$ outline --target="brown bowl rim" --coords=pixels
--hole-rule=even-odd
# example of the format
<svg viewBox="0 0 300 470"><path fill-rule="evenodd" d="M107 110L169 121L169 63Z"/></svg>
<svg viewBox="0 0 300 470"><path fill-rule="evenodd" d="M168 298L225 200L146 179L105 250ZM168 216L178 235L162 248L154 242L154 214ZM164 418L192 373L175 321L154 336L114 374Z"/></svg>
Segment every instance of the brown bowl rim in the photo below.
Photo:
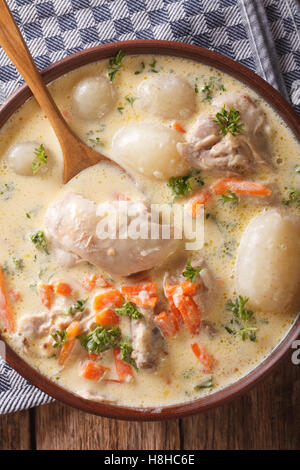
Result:
<svg viewBox="0 0 300 470"><path fill-rule="evenodd" d="M153 408L138 408L88 400L83 398L56 384L26 362L6 342L6 362L31 383L50 396L73 407L99 416L124 420L153 421L180 418L204 411L224 404L240 396L246 392L267 375L274 368L290 349L294 340L300 336L300 321L299 317L284 338L267 358L248 374L232 384L208 396L188 402ZM249 69L227 57L204 48L183 43L159 40L134 40L101 45L75 53L49 66L41 72L44 80L47 83L75 69L96 61L114 56L121 49L128 54L132 55L141 54L176 56L194 60L216 68L243 82L264 98L278 113L293 131L296 136L300 141L300 118L287 101L268 83ZM0 109L0 128L19 107L32 95L27 85L23 85L14 92L5 102Z"/></svg>

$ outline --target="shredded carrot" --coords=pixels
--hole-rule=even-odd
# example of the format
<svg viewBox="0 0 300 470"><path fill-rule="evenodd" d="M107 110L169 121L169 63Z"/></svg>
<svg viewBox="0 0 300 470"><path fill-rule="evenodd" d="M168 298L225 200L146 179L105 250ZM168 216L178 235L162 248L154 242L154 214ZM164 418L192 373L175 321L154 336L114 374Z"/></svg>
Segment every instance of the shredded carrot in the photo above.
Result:
<svg viewBox="0 0 300 470"><path fill-rule="evenodd" d="M0 320L2 328L3 328L12 334L15 330L15 322L13 312L10 306L8 299L8 295L6 289L4 277L3 272L1 266L0 267Z"/></svg>
<svg viewBox="0 0 300 470"><path fill-rule="evenodd" d="M62 111L63 116L67 119L70 120L72 118L72 114L67 110L66 109Z"/></svg>
<svg viewBox="0 0 300 470"><path fill-rule="evenodd" d="M89 354L88 355L88 359L95 361L99 358L99 355L95 353L91 353Z"/></svg>
<svg viewBox="0 0 300 470"><path fill-rule="evenodd" d="M140 306L149 307L153 308L155 306L159 299L157 295L157 286L155 282L150 282L146 283L133 285L122 286L121 289L122 294L124 295L127 301L130 301Z"/></svg>
<svg viewBox="0 0 300 470"><path fill-rule="evenodd" d="M66 337L67 341L64 343L60 352L58 362L60 366L64 365L64 364L70 355L74 347L76 341L76 337L79 335L80 329L80 322L76 321L73 321L69 326L67 329Z"/></svg>
<svg viewBox="0 0 300 470"><path fill-rule="evenodd" d="M122 193L116 193L115 195L115 199L119 201L130 201L131 199L126 195Z"/></svg>
<svg viewBox="0 0 300 470"><path fill-rule="evenodd" d="M92 274L92 275L84 277L82 281L82 285L84 289L90 292L91 291L95 288L98 287L104 288L108 287L112 287L112 285L106 280L98 275Z"/></svg>
<svg viewBox="0 0 300 470"><path fill-rule="evenodd" d="M68 297L71 295L72 291L72 289L70 285L66 283L62 282L58 282L54 284L54 290L56 294L62 295L66 297Z"/></svg>
<svg viewBox="0 0 300 470"><path fill-rule="evenodd" d="M51 307L52 301L53 292L54 290L52 285L42 283L42 284L39 285L39 292L42 304L49 309Z"/></svg>
<svg viewBox="0 0 300 470"><path fill-rule="evenodd" d="M190 296L182 294L176 295L173 298L176 307L181 314L188 328L192 334L197 334L199 330L201 322L201 313L197 305L194 300Z"/></svg>
<svg viewBox="0 0 300 470"><path fill-rule="evenodd" d="M115 379L104 379L104 382L113 383L122 384L123 382L119 380Z"/></svg>
<svg viewBox="0 0 300 470"><path fill-rule="evenodd" d="M112 289L96 296L95 296L93 305L94 309L94 310L99 311L103 310L105 308L109 308L120 307L123 303L123 297L119 291L115 289Z"/></svg>
<svg viewBox="0 0 300 470"><path fill-rule="evenodd" d="M179 330L180 326L177 320L176 315L175 316L173 312L166 312L164 311L160 313L155 317L155 321L162 332L164 336L168 336L169 337L175 336L176 334Z"/></svg>
<svg viewBox="0 0 300 470"><path fill-rule="evenodd" d="M165 289L167 297L168 296L173 295L176 291L187 295L191 295L194 294L197 288L197 284L198 283L187 280L188 281L184 281L177 285L174 285L166 284Z"/></svg>
<svg viewBox="0 0 300 470"><path fill-rule="evenodd" d="M114 348L113 352L115 363L117 374L121 382L124 382L133 377L133 370L130 364L125 363L125 362L120 359L120 349L118 346Z"/></svg>
<svg viewBox="0 0 300 470"><path fill-rule="evenodd" d="M259 195L268 196L272 195L272 191L263 184L259 182L248 181L228 178L225 178L220 180L213 184L211 188L214 193L219 195L227 192L228 190L238 194L253 195Z"/></svg>
<svg viewBox="0 0 300 470"><path fill-rule="evenodd" d="M199 214L201 207L202 206L208 203L212 196L212 194L208 189L204 189L195 195L187 204L187 210L189 214L193 217L195 217Z"/></svg>
<svg viewBox="0 0 300 470"><path fill-rule="evenodd" d="M186 133L186 131L176 120L172 125L172 126L177 132Z"/></svg>
<svg viewBox="0 0 300 470"><path fill-rule="evenodd" d="M165 288L165 294L168 300L170 309L171 311L175 316L179 325L181 326L184 322L182 316L180 312L176 307L173 299L173 295L176 290L178 287L178 285L172 286L167 284Z"/></svg>
<svg viewBox="0 0 300 470"><path fill-rule="evenodd" d="M86 361L81 371L81 376L86 379L91 380L97 381L101 379L106 372L110 370L110 369L92 361Z"/></svg>
<svg viewBox="0 0 300 470"><path fill-rule="evenodd" d="M190 345L193 352L198 359L204 367L204 372L207 373L211 373L213 369L218 362L214 357L207 352L207 350L204 345L201 345L201 347L198 343L194 343Z"/></svg>
<svg viewBox="0 0 300 470"><path fill-rule="evenodd" d="M119 323L119 316L112 309L108 308L107 308L105 309L104 309L96 315L96 323L103 326L109 326L118 325Z"/></svg>
<svg viewBox="0 0 300 470"><path fill-rule="evenodd" d="M17 302L21 300L22 300L21 292L14 289L10 289L8 292L9 299L13 302Z"/></svg>

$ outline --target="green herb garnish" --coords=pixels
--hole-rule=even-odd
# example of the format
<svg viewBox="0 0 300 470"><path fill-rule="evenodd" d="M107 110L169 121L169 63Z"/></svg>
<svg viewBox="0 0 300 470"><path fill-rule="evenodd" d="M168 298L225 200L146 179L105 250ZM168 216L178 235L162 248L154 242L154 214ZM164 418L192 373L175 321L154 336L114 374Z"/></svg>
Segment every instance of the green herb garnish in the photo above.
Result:
<svg viewBox="0 0 300 470"><path fill-rule="evenodd" d="M131 365L138 372L138 368L136 362L132 357L133 348L132 347L129 340L123 338L119 341L118 345L120 348L121 356L121 360Z"/></svg>
<svg viewBox="0 0 300 470"><path fill-rule="evenodd" d="M187 380L191 378L195 373L195 371L192 367L191 369L188 369L183 372L183 374L182 374L184 379Z"/></svg>
<svg viewBox="0 0 300 470"><path fill-rule="evenodd" d="M15 185L12 183L5 183L4 185L0 186L0 195L3 200L7 200L11 198L12 193L14 190L15 189Z"/></svg>
<svg viewBox="0 0 300 470"><path fill-rule="evenodd" d="M114 347L118 345L118 341L121 336L121 332L118 327L114 327L110 329L105 328L98 325L94 330L86 334L80 335L78 338L80 341L82 347L86 349L90 354L94 353L99 354Z"/></svg>
<svg viewBox="0 0 300 470"><path fill-rule="evenodd" d="M149 71L153 73L159 73L159 72L156 68L157 60L154 59L152 63L149 64L150 68L150 70Z"/></svg>
<svg viewBox="0 0 300 470"><path fill-rule="evenodd" d="M194 282L195 282L198 275L202 269L201 267L199 268L193 268L191 264L191 260L189 259L187 262L186 268L185 269L182 274L183 276L193 283Z"/></svg>
<svg viewBox="0 0 300 470"><path fill-rule="evenodd" d="M98 137L94 137L96 138L89 138L88 141L89 142L93 145L90 145L94 148L95 146L99 145L103 146L104 144L104 142Z"/></svg>
<svg viewBox="0 0 300 470"><path fill-rule="evenodd" d="M66 313L68 314L66 315L73 315L78 312L82 312L84 311L86 307L86 303L88 299L80 299L82 300L77 300L77 302L70 306L69 307Z"/></svg>
<svg viewBox="0 0 300 470"><path fill-rule="evenodd" d="M134 305L130 302L125 302L121 307L117 308L115 308L116 313L123 316L128 316L133 319L139 319L143 317L142 313L137 310Z"/></svg>
<svg viewBox="0 0 300 470"><path fill-rule="evenodd" d="M283 203L287 206L293 204L298 208L300 208L300 192L294 188L292 186L288 195L288 199L283 201Z"/></svg>
<svg viewBox="0 0 300 470"><path fill-rule="evenodd" d="M246 305L249 299L246 297L238 296L234 301L229 300L226 305L226 309L230 311L234 314L235 320L240 329L236 332L241 335L243 341L248 338L252 341L256 341L256 334L257 328L249 324L250 321L255 322L254 315L253 311L247 309ZM229 328L231 331L230 335L237 333ZM226 331L228 331L228 327L225 327Z"/></svg>
<svg viewBox="0 0 300 470"><path fill-rule="evenodd" d="M176 197L182 196L193 192L193 187L192 189L191 183L194 181L199 185L203 186L204 184L200 177L201 171L191 169L187 175L178 177L171 177L166 185L172 189L172 194Z"/></svg>
<svg viewBox="0 0 300 470"><path fill-rule="evenodd" d="M136 97L126 96L125 99L131 106L132 108L134 103L138 98Z"/></svg>
<svg viewBox="0 0 300 470"><path fill-rule="evenodd" d="M204 389L211 389L213 386L213 378L211 375L207 380L199 384L194 387L194 390L198 391Z"/></svg>
<svg viewBox="0 0 300 470"><path fill-rule="evenodd" d="M226 90L220 78L218 78L213 76L209 78L209 81L206 81L203 86L201 90L201 91L204 96L202 101L206 101L211 102L213 95L214 91L219 90L224 91Z"/></svg>
<svg viewBox="0 0 300 470"><path fill-rule="evenodd" d="M233 204L237 204L239 202L239 198L238 197L235 193L228 189L227 189L226 193L221 195L221 199L223 203L224 204L229 202Z"/></svg>
<svg viewBox="0 0 300 470"><path fill-rule="evenodd" d="M122 115L123 113L124 107L117 107L118 112Z"/></svg>
<svg viewBox="0 0 300 470"><path fill-rule="evenodd" d="M33 243L37 248L42 250L47 254L49 254L47 240L46 242L45 236L43 231L38 231L30 235L30 238Z"/></svg>
<svg viewBox="0 0 300 470"><path fill-rule="evenodd" d="M142 73L142 72L145 68L145 63L143 62L141 62L140 66L140 70L135 71L134 74L137 75L141 73Z"/></svg>
<svg viewBox="0 0 300 470"><path fill-rule="evenodd" d="M35 148L34 153L35 158L32 163L32 170L33 174L36 174L38 172L42 165L44 165L47 163L48 157L45 151L44 145L42 143L39 148Z"/></svg>
<svg viewBox="0 0 300 470"><path fill-rule="evenodd" d="M54 341L53 348L57 348L61 346L65 343L68 342L67 335L67 331L65 330L57 330L55 333L51 334L51 338L52 337Z"/></svg>
<svg viewBox="0 0 300 470"><path fill-rule="evenodd" d="M239 111L231 108L229 112L225 109L225 104L220 112L216 113L216 117L217 119L213 121L220 125L220 130L223 136L226 136L230 132L234 136L240 133L244 130L244 123L239 123L241 115Z"/></svg>
<svg viewBox="0 0 300 470"><path fill-rule="evenodd" d="M12 257L14 258L12 258L17 270L23 270L24 268L24 263L23 259L19 259Z"/></svg>
<svg viewBox="0 0 300 470"><path fill-rule="evenodd" d="M109 61L108 74L109 79L112 83L115 79L116 75L120 70L122 66L122 62L124 58L127 55L122 51L120 50L115 57L110 59Z"/></svg>

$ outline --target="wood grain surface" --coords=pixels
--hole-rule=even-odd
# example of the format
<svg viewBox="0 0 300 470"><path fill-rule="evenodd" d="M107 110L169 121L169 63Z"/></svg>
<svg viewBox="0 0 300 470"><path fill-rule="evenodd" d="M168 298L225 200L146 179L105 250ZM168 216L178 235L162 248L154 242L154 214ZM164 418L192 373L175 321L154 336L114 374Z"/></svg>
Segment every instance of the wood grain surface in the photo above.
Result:
<svg viewBox="0 0 300 470"><path fill-rule="evenodd" d="M275 372L245 396L225 406L186 419L151 423L140 423L111 420L86 414L57 402L31 410L0 417L0 450L25 449L71 449L90 450L99 449L112 450L153 449L157 450L206 449L300 449L300 366L292 365L288 356Z"/></svg>

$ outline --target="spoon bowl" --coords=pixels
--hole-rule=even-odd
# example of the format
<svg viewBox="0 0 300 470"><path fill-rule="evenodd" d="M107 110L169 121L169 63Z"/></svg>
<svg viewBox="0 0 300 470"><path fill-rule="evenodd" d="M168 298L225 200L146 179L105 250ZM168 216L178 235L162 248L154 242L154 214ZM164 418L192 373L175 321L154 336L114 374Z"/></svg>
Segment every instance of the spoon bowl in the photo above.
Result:
<svg viewBox="0 0 300 470"><path fill-rule="evenodd" d="M76 136L67 124L50 94L39 72L36 67L26 44L7 5L5 0L0 0L0 44L6 53L18 70L30 88L34 96L49 120L59 142L61 147L64 161L64 173L63 178L65 183L75 176L83 170L104 160L111 161L108 157L91 149Z"/></svg>

